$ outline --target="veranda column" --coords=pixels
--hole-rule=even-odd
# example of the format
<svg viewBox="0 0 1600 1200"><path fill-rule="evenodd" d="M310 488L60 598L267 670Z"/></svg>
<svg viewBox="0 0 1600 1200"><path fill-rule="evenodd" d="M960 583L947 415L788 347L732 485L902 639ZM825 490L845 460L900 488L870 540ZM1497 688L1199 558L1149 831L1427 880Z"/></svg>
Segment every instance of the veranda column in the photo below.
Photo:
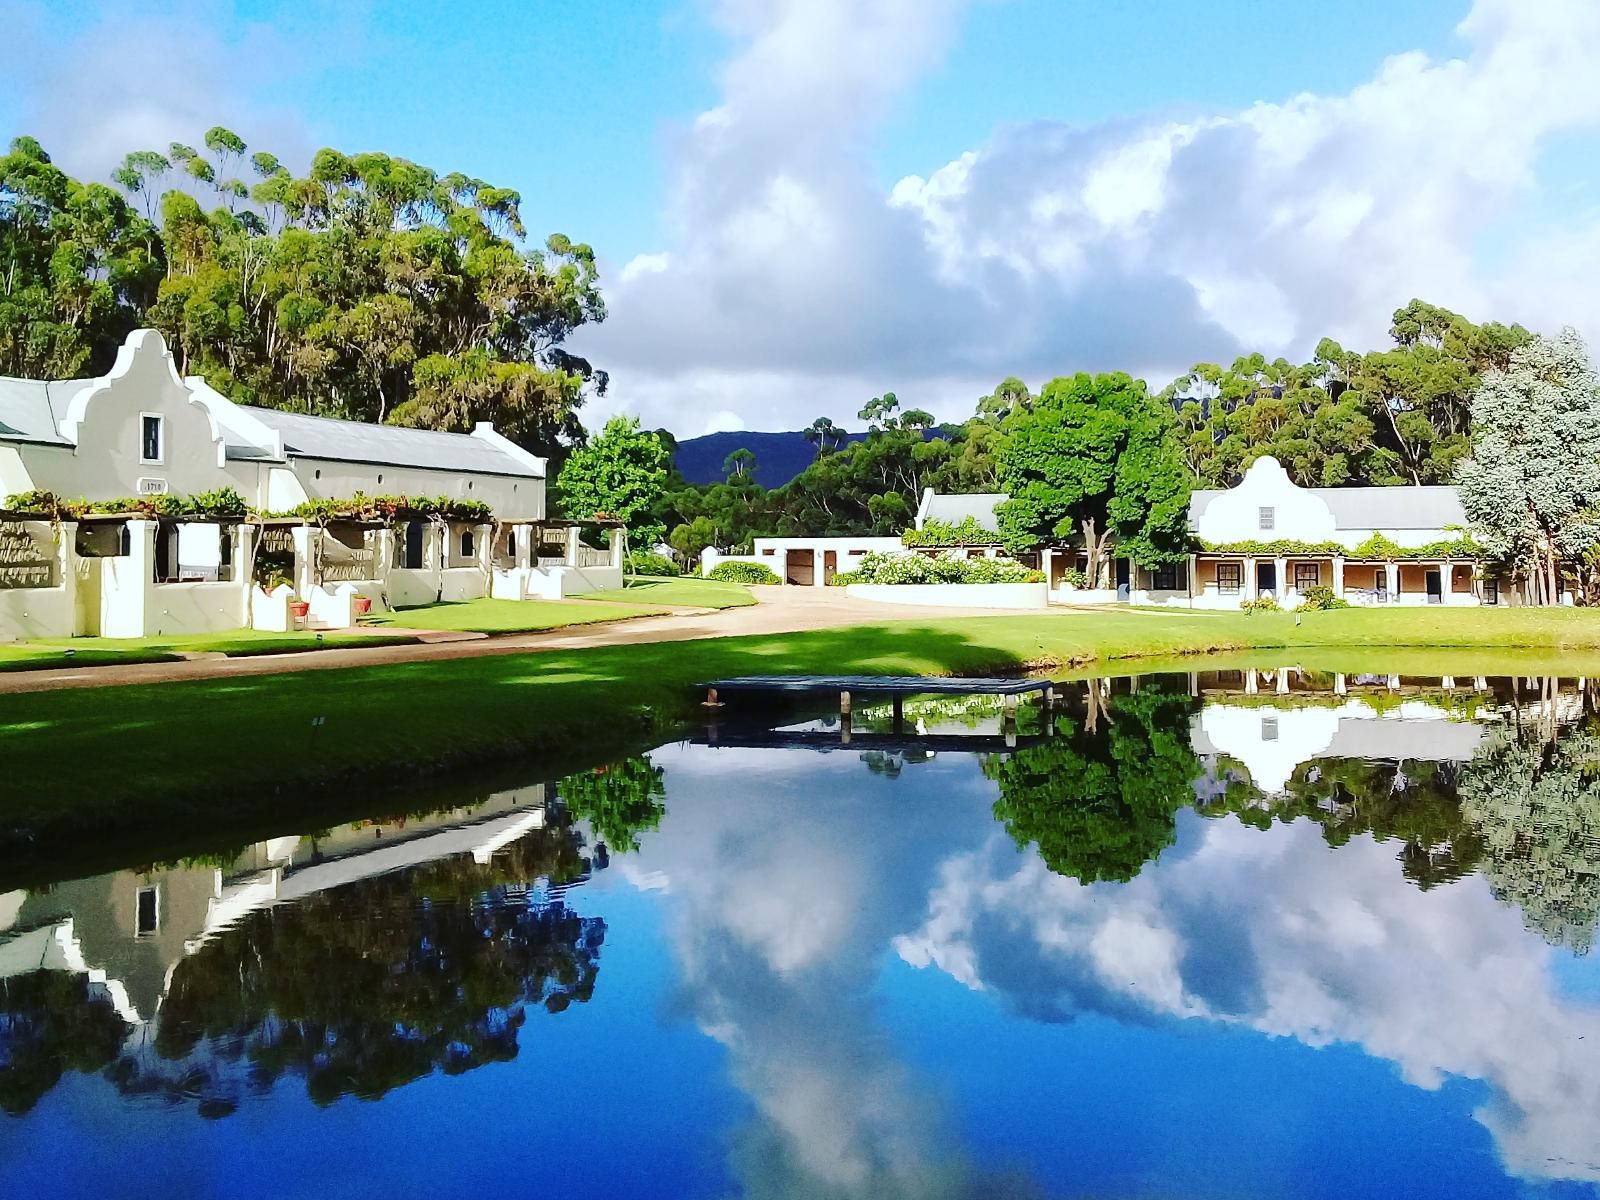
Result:
<svg viewBox="0 0 1600 1200"><path fill-rule="evenodd" d="M56 547L56 556L58 576L58 586L63 590L67 620L65 628L58 631L65 636L77 634L77 563L76 544L77 522L63 521L57 527L58 543Z"/></svg>
<svg viewBox="0 0 1600 1200"><path fill-rule="evenodd" d="M1044 547L1041 554L1041 565L1045 578L1047 592L1053 585L1053 549L1049 547Z"/></svg>
<svg viewBox="0 0 1600 1200"><path fill-rule="evenodd" d="M1197 567L1197 555L1192 553L1187 557L1186 570L1186 589L1189 600L1189 606L1193 608L1194 602Z"/></svg>
<svg viewBox="0 0 1600 1200"><path fill-rule="evenodd" d="M1256 558L1247 556L1243 561L1243 589L1246 600L1253 600L1257 598L1257 588L1258 580Z"/></svg>
<svg viewBox="0 0 1600 1200"><path fill-rule="evenodd" d="M1275 561L1275 596L1281 600L1287 597L1288 590L1288 582L1286 574L1287 568L1287 559L1279 556Z"/></svg>
<svg viewBox="0 0 1600 1200"><path fill-rule="evenodd" d="M1399 603L1399 592L1398 587L1399 573L1397 564L1392 560L1385 563L1385 576L1389 603Z"/></svg>
<svg viewBox="0 0 1600 1200"><path fill-rule="evenodd" d="M513 526L514 550L514 566L520 570L527 570L533 565L534 549L538 533L536 527L526 524Z"/></svg>
<svg viewBox="0 0 1600 1200"><path fill-rule="evenodd" d="M1332 565L1332 585L1335 596L1342 598L1344 594L1344 569L1345 561L1343 556L1335 556Z"/></svg>
<svg viewBox="0 0 1600 1200"><path fill-rule="evenodd" d="M572 526L567 529L565 556L565 563L569 566L576 566L578 558L578 548L580 544L580 531L578 527Z"/></svg>
<svg viewBox="0 0 1600 1200"><path fill-rule="evenodd" d="M1441 589L1441 604L1448 606L1451 602L1451 598L1454 592L1453 583L1453 568L1450 562L1447 560L1440 563Z"/></svg>
<svg viewBox="0 0 1600 1200"><path fill-rule="evenodd" d="M608 544L610 551L611 567L619 570L624 568L624 530L613 528L608 531Z"/></svg>

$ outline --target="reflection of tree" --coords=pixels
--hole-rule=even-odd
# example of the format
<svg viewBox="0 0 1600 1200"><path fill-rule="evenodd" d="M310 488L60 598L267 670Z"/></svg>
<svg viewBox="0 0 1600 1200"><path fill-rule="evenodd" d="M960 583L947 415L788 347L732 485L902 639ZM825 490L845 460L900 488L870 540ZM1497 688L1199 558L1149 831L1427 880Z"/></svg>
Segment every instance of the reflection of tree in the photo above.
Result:
<svg viewBox="0 0 1600 1200"><path fill-rule="evenodd" d="M616 763L568 776L557 785L557 793L573 817L587 820L596 837L615 851L637 851L637 833L658 828L665 811L663 773L644 756L633 756Z"/></svg>
<svg viewBox="0 0 1600 1200"><path fill-rule="evenodd" d="M1424 890L1472 872L1482 852L1482 844L1463 817L1457 797L1458 766L1452 762L1407 761L1325 758L1300 764L1283 792L1266 803L1258 789L1240 779L1233 779L1218 800L1205 806L1206 815L1234 814L1242 823L1265 830L1275 821L1286 823L1303 818L1317 822L1328 845L1341 847L1360 834L1404 843L1398 856L1403 874Z"/></svg>
<svg viewBox="0 0 1600 1200"><path fill-rule="evenodd" d="M1590 949L1600 911L1600 734L1592 727L1559 734L1552 728L1525 730L1500 729L1491 734L1463 773L1460 788L1462 808L1486 846L1483 871L1498 898L1521 907L1527 924L1551 942L1584 954Z"/></svg>
<svg viewBox="0 0 1600 1200"><path fill-rule="evenodd" d="M114 1060L129 1027L100 989L90 983L87 975L42 970L0 981L0 1109L13 1116L28 1112L69 1070L87 1072L100 1070Z"/></svg>
<svg viewBox="0 0 1600 1200"><path fill-rule="evenodd" d="M1056 872L1086 882L1131 880L1175 838L1175 813L1194 798L1192 786L1201 768L1189 745L1189 719L1195 703L1186 693L1149 685L1138 692L1116 698L1107 713L1090 687L1092 728L1068 734L1065 729L1048 742L986 761L984 770L1000 787L994 811L1018 845L1037 843L1044 863Z"/></svg>

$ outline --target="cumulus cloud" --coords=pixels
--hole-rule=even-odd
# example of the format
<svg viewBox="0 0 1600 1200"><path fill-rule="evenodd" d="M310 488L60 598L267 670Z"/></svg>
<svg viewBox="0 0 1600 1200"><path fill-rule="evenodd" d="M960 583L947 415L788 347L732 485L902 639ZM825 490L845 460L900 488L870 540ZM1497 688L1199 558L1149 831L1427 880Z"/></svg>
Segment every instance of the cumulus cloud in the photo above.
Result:
<svg viewBox="0 0 1600 1200"><path fill-rule="evenodd" d="M985 144L885 192L873 178L866 140L891 103L935 62L958 31L960 2L899 0L726 0L720 16L737 49L723 71L721 104L701 115L673 146L672 243L613 274L610 320L587 346L614 371L613 400L669 425L711 408L738 411L752 427L796 426L822 411L844 416L886 386L945 416L961 416L996 378L1017 372L1036 382L1063 370L1119 368L1145 373L1158 385L1195 359L1227 359L1244 348L1301 356L1325 333L1359 347L1381 342L1391 310L1416 295L1483 317L1521 319L1544 328L1569 321L1600 334L1600 307L1587 284L1600 264L1600 219L1555 229L1527 223L1523 209L1541 188L1540 159L1552 140L1600 125L1600 9L1585 0L1478 0L1458 29L1465 51L1446 61L1398 52L1348 95L1298 95L1236 111L1080 126L1043 122L998 130ZM1502 244L1495 263L1479 261L1485 239Z"/></svg>
<svg viewBox="0 0 1600 1200"><path fill-rule="evenodd" d="M1032 854L1020 861L999 834L984 849L948 860L921 927L895 941L898 952L910 965L940 968L969 987L996 992L1026 1014L1057 1020L1092 1011L1138 1021L1194 1018L1242 1026L1317 1047L1345 1041L1395 1063L1408 1083L1431 1090L1453 1076L1485 1081L1490 1097L1475 1115L1493 1134L1508 1169L1524 1178L1600 1179L1592 1132L1600 1125L1600 1011L1561 997L1550 974L1551 951L1527 934L1516 911L1496 902L1481 879L1420 893L1395 868L1392 849L1362 836L1331 855L1311 822L1298 822L1265 835L1234 822L1184 815L1191 853L1153 865L1129 885L1085 887L1052 873Z"/></svg>

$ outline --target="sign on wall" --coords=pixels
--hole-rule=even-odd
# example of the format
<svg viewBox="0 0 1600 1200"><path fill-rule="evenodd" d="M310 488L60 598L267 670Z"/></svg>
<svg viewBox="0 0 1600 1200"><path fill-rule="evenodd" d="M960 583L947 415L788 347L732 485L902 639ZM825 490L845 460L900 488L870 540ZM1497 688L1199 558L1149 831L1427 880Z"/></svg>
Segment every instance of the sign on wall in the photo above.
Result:
<svg viewBox="0 0 1600 1200"><path fill-rule="evenodd" d="M162 478L152 477L140 477L137 481L137 490L139 495L163 495L168 493L168 481Z"/></svg>
<svg viewBox="0 0 1600 1200"><path fill-rule="evenodd" d="M0 522L0 589L47 588L56 586L57 565L53 537L29 528L29 522Z"/></svg>

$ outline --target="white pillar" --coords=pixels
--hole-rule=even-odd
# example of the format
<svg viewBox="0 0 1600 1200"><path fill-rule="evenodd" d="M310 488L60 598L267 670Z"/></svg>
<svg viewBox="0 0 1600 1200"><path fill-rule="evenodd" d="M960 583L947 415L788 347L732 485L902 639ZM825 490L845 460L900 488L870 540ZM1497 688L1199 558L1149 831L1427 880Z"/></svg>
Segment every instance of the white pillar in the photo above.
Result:
<svg viewBox="0 0 1600 1200"><path fill-rule="evenodd" d="M1246 668L1244 672L1244 688L1245 694L1250 695L1256 694L1258 690L1257 674L1256 669L1252 668Z"/></svg>
<svg viewBox="0 0 1600 1200"><path fill-rule="evenodd" d="M1287 565L1287 559L1279 556L1275 561L1275 595L1281 601L1287 597L1288 589L1288 581L1286 577Z"/></svg>
<svg viewBox="0 0 1600 1200"><path fill-rule="evenodd" d="M565 563L569 566L575 566L577 562L577 553L580 542L580 529L574 525L566 530Z"/></svg>
<svg viewBox="0 0 1600 1200"><path fill-rule="evenodd" d="M1387 561L1384 566L1388 598L1389 603L1398 603L1399 587L1399 567L1394 561Z"/></svg>
<svg viewBox="0 0 1600 1200"><path fill-rule="evenodd" d="M146 615L154 594L154 541L157 525L155 521L131 520L126 523L129 537L129 555L102 559L102 600L101 634L107 637L133 638L146 636Z"/></svg>
<svg viewBox="0 0 1600 1200"><path fill-rule="evenodd" d="M611 528L607 533L612 568L622 570L625 565L624 559L625 531L621 529Z"/></svg>
<svg viewBox="0 0 1600 1200"><path fill-rule="evenodd" d="M527 569L532 566L537 535L536 527L526 524L513 525L514 543L514 566L519 569Z"/></svg>
<svg viewBox="0 0 1600 1200"><path fill-rule="evenodd" d="M1256 565L1257 561L1254 557L1246 556L1243 561L1243 581L1244 596L1246 600L1252 600L1257 598L1257 591L1258 579Z"/></svg>
<svg viewBox="0 0 1600 1200"><path fill-rule="evenodd" d="M1336 673L1334 677L1334 694L1342 696L1347 694L1347 676L1343 673Z"/></svg>
<svg viewBox="0 0 1600 1200"><path fill-rule="evenodd" d="M1047 590L1053 587L1053 547L1044 547L1041 553L1041 565L1045 578Z"/></svg>
<svg viewBox="0 0 1600 1200"><path fill-rule="evenodd" d="M1332 585L1335 596L1342 598L1344 594L1344 569L1345 561L1343 556L1334 556L1332 566Z"/></svg>

